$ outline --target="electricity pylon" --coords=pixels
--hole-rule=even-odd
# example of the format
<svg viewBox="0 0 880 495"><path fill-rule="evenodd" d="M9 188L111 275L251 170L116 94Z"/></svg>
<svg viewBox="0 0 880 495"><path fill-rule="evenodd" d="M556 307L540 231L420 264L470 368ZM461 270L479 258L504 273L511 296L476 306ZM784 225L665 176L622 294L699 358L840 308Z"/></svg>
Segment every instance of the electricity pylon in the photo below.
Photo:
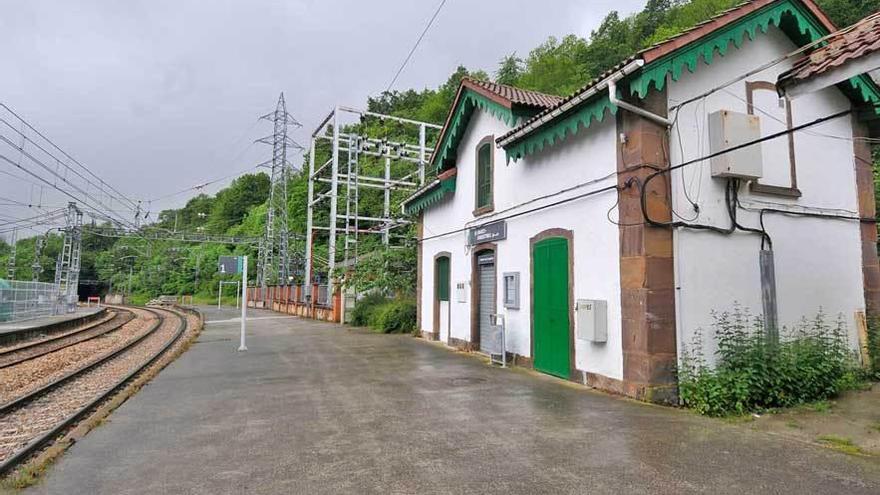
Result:
<svg viewBox="0 0 880 495"><path fill-rule="evenodd" d="M283 91L279 97L275 111L259 117L274 123L274 131L272 135L259 139L257 143L267 144L273 147L272 158L260 165L270 167L270 191L263 242L258 258L257 282L266 297L266 287L271 283L288 285L291 272L291 264L287 206L288 202L288 185L292 172L292 166L288 159L288 147L301 150L302 146L293 141L288 135L291 127L297 128L302 125L287 112Z"/></svg>

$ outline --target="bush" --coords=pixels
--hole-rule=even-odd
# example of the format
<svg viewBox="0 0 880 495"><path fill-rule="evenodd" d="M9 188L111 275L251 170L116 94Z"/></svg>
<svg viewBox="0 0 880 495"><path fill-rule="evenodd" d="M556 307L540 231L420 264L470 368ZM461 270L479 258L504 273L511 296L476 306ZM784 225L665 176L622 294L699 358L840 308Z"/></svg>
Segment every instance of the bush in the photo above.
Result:
<svg viewBox="0 0 880 495"><path fill-rule="evenodd" d="M352 312L351 324L357 326L367 326L371 324L374 314L379 307L387 303L387 298L380 293L373 292L366 295L356 302L355 306Z"/></svg>
<svg viewBox="0 0 880 495"><path fill-rule="evenodd" d="M375 292L367 295L357 302L353 311L351 323L357 326L368 326L384 333L404 333L416 331L416 324L417 307L414 299L406 298L388 299L380 293Z"/></svg>
<svg viewBox="0 0 880 495"><path fill-rule="evenodd" d="M714 416L745 413L827 399L858 386L862 380L856 357L849 347L846 339L845 324L840 320L830 326L821 312L811 321L804 321L793 329L783 329L778 343L768 338L762 320L737 307L732 313L715 313L713 327L718 345L715 368L708 366L704 358L701 332L697 333L690 347L683 350L679 376L679 393L684 404L703 414Z"/></svg>
<svg viewBox="0 0 880 495"><path fill-rule="evenodd" d="M377 310L374 314L374 321L370 323L372 327L384 333L411 333L415 330L416 326L417 307L415 301L411 299L395 299L388 302Z"/></svg>

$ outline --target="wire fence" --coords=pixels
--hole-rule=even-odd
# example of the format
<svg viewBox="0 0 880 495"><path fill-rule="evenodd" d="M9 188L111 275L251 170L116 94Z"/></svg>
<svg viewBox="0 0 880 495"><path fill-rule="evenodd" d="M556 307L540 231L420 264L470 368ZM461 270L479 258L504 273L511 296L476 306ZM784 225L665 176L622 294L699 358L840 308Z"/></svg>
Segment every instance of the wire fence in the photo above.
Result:
<svg viewBox="0 0 880 495"><path fill-rule="evenodd" d="M18 321L58 314L64 311L65 305L61 299L57 285L51 283L9 280L0 279L0 322Z"/></svg>

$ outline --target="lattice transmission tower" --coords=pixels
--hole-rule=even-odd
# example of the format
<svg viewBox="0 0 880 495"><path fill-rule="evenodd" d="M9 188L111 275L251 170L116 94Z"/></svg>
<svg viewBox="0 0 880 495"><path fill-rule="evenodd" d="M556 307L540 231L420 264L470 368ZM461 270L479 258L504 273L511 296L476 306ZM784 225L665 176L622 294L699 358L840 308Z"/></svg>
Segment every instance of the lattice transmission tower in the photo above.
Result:
<svg viewBox="0 0 880 495"><path fill-rule="evenodd" d="M290 128L298 128L302 125L287 112L283 91L279 97L274 111L259 118L273 122L274 130L272 135L259 139L257 143L271 145L273 150L271 159L261 165L270 168L270 191L264 235L258 254L257 283L264 292L269 284L288 285L291 273L290 236L287 207L288 203L288 186L292 173L293 166L288 159L288 149L304 149L289 137Z"/></svg>

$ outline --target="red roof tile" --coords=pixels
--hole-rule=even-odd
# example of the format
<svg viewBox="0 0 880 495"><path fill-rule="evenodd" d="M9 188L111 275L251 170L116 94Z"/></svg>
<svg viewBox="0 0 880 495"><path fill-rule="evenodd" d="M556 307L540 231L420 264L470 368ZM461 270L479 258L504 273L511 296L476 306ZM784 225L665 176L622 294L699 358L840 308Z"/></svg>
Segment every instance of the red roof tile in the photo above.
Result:
<svg viewBox="0 0 880 495"><path fill-rule="evenodd" d="M513 104L539 108L547 108L555 105L563 99L558 96L551 95L535 91L527 90L507 85L478 80L470 78L463 78L462 84L476 89L481 88L494 94Z"/></svg>
<svg viewBox="0 0 880 495"><path fill-rule="evenodd" d="M498 138L497 142L502 142L516 133L521 129L543 118L557 108L587 91L634 60L640 59L648 63L694 42L741 18L778 0L747 0L729 9L725 10L685 31L647 47L632 55L590 81L585 85L571 94L559 100L557 104L546 108L507 133ZM802 0L803 5L818 18L823 25L830 30L834 31L835 27L830 20L812 0Z"/></svg>
<svg viewBox="0 0 880 495"><path fill-rule="evenodd" d="M780 75L779 82L782 86L799 82L820 74L863 56L880 50L880 11L853 25L829 35L827 44L812 51L809 55L798 60L790 70Z"/></svg>

